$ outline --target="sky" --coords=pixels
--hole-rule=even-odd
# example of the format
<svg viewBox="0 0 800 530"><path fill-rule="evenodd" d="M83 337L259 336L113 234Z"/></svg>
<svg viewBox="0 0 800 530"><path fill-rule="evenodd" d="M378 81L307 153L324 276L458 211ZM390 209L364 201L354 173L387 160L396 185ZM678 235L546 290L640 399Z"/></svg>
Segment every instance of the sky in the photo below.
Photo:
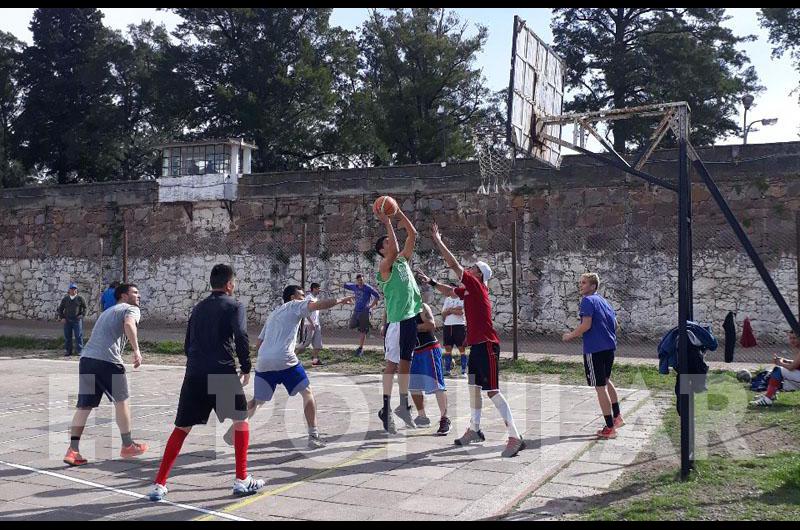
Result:
<svg viewBox="0 0 800 530"><path fill-rule="evenodd" d="M755 67L764 91L758 95L748 113L748 123L763 118L779 118L777 125L764 127L754 126L748 135L748 143L767 143L800 140L800 106L797 92L793 93L800 83L800 75L788 57L773 59L767 33L760 25L757 16L758 8L730 8L726 10L731 17L726 23L738 35L754 34L758 39L741 45ZM478 56L475 66L481 68L491 90L500 90L508 85L509 77L513 16L518 14L536 34L546 42L552 43L552 33L550 29L551 12L549 8L452 8L473 30L478 22L488 28L488 40L483 50ZM105 16L104 23L111 28L125 30L127 26L146 19L165 24L170 31L179 23L180 17L172 13L149 8L101 8ZM12 33L18 38L30 44L32 40L28 27L34 8L0 8L0 30ZM356 32L369 15L369 8L334 8L330 23ZM742 138L733 137L717 140L720 145L742 143ZM571 132L565 129L563 137L571 142Z"/></svg>

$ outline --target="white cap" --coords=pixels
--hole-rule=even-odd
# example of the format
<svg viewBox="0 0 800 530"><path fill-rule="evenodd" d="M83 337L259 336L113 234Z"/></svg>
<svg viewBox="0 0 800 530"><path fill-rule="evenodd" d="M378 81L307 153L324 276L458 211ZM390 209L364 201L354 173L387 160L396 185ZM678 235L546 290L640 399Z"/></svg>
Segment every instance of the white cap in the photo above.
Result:
<svg viewBox="0 0 800 530"><path fill-rule="evenodd" d="M481 272L483 277L483 281L485 285L488 285L488 282L492 275L492 271L488 264L482 261L476 261L475 266L479 268Z"/></svg>

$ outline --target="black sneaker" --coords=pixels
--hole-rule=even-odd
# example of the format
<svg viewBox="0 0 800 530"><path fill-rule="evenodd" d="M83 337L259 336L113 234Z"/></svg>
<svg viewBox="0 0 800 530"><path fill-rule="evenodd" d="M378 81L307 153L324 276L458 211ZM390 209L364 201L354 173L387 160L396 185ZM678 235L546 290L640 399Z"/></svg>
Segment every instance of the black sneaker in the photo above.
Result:
<svg viewBox="0 0 800 530"><path fill-rule="evenodd" d="M478 432L472 430L468 428L464 435L460 438L454 440L454 444L460 446L465 446L474 443L481 442L485 441L485 437L481 430L476 431Z"/></svg>
<svg viewBox="0 0 800 530"><path fill-rule="evenodd" d="M407 427L412 429L417 428L415 424L410 413L411 408L410 404L404 411L402 406L398 405L394 410L395 414L402 419Z"/></svg>
<svg viewBox="0 0 800 530"><path fill-rule="evenodd" d="M417 416L414 420L415 425L418 427L423 427L430 426L431 422L429 418L425 416Z"/></svg>
<svg viewBox="0 0 800 530"><path fill-rule="evenodd" d="M445 416L440 419L439 429L437 430L436 434L440 436L446 435L450 432L451 422L449 418Z"/></svg>
<svg viewBox="0 0 800 530"><path fill-rule="evenodd" d="M384 409L382 408L378 411L378 415L381 420L383 425L383 429L387 432L391 434L398 434L394 422L392 414L384 414Z"/></svg>
<svg viewBox="0 0 800 530"><path fill-rule="evenodd" d="M364 355L363 350L362 348L357 348L354 353L355 357L361 358Z"/></svg>

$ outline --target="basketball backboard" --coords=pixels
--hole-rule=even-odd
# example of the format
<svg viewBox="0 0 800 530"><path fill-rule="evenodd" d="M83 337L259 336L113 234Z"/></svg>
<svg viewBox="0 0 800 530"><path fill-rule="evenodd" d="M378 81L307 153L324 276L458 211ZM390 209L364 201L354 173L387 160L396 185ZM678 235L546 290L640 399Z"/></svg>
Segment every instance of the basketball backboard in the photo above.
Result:
<svg viewBox="0 0 800 530"><path fill-rule="evenodd" d="M557 138L561 137L561 124L545 124L538 122L543 117L561 115L563 102L565 69L564 63L549 46L527 27L525 21L515 15L512 48L511 70L508 99L508 122L507 131L508 141L513 144L517 151L540 160L553 167L558 168L561 162L561 147L558 143L542 138L543 133Z"/></svg>

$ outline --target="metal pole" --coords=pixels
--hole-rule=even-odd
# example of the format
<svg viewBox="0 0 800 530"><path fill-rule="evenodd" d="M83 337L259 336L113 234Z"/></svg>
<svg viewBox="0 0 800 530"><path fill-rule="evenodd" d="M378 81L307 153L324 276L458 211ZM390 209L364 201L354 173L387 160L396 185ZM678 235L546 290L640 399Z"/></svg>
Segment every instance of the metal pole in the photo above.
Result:
<svg viewBox="0 0 800 530"><path fill-rule="evenodd" d="M128 282L128 232L126 227L123 230L123 282L126 283Z"/></svg>
<svg viewBox="0 0 800 530"><path fill-rule="evenodd" d="M800 319L800 209L796 213L796 251L797 273L798 300L798 319Z"/></svg>
<svg viewBox="0 0 800 530"><path fill-rule="evenodd" d="M101 296L104 290L105 284L104 286L103 269L103 251L104 241L102 237L98 239L100 244L99 259L99 281ZM101 313L103 308L102 303L102 299L101 301L100 308Z"/></svg>
<svg viewBox="0 0 800 530"><path fill-rule="evenodd" d="M747 113L747 109L745 106L744 112L743 133L743 145L747 145L747 121L746 117Z"/></svg>
<svg viewBox="0 0 800 530"><path fill-rule="evenodd" d="M678 369L679 387L678 402L680 415L681 433L681 480L687 479L692 466L691 445L692 422L690 401L692 397L688 374L688 346L687 325L691 304L689 297L689 285L690 281L689 264L691 259L689 240L690 233L689 224L689 206L691 199L691 193L688 166L687 138L688 134L688 117L685 109L680 109L679 114L679 189L678 238L679 242L678 257L679 274L678 327L679 331L678 358Z"/></svg>
<svg viewBox="0 0 800 530"><path fill-rule="evenodd" d="M301 243L301 286L303 290L305 290L306 280L306 251L307 229L307 223L303 223Z"/></svg>
<svg viewBox="0 0 800 530"><path fill-rule="evenodd" d="M512 225L512 308L513 330L513 359L515 362L518 358L518 313L517 282L517 261L518 257L517 236L517 221L515 220Z"/></svg>

